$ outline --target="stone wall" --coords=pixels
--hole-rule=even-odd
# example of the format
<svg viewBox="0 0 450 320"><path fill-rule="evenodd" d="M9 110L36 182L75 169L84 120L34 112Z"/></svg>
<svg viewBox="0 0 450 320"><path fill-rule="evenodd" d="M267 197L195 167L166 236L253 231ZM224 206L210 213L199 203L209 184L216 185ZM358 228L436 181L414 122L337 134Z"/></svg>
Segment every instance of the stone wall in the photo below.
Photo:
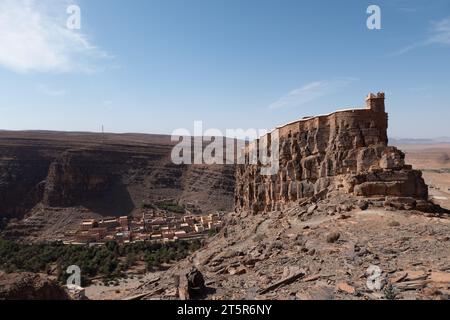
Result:
<svg viewBox="0 0 450 320"><path fill-rule="evenodd" d="M338 111L327 115L305 118L277 128L279 132L280 168L277 174L271 176L261 175L261 164L246 164L238 166L236 172L236 182L235 205L236 211L266 212L280 209L284 205L305 200L326 190L339 189L356 196L373 197L404 197L421 200L427 200L428 191L419 171L414 170L404 163L404 154L394 147L388 146L387 130L389 117L385 111L384 101L385 97L383 93L369 95L366 99L366 109L353 109Z"/></svg>

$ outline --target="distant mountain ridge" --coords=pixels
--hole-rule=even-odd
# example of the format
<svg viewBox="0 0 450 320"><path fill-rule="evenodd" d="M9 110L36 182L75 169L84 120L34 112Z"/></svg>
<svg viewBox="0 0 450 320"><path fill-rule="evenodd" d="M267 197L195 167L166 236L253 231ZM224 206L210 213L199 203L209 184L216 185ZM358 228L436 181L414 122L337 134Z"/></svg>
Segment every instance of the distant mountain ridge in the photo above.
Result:
<svg viewBox="0 0 450 320"><path fill-rule="evenodd" d="M415 144L445 144L449 143L450 145L450 137L429 138L394 138L390 137L389 140L390 144L393 145Z"/></svg>

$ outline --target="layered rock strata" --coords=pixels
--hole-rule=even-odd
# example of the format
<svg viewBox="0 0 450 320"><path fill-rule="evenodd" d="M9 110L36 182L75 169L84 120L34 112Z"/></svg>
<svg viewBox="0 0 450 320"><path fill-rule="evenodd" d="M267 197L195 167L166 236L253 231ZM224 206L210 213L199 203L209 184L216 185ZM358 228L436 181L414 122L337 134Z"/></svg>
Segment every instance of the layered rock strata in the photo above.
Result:
<svg viewBox="0 0 450 320"><path fill-rule="evenodd" d="M206 212L221 210L232 210L234 190L234 165L175 165L171 159L171 152L174 145L169 136L134 134L107 134L55 132L16 132L0 131L0 227L4 219L22 219L31 215L43 205L47 214L53 212L52 208L64 213L66 208L86 208L92 213L104 216L118 216L139 213L145 204L150 205L162 200L167 199L185 206Z"/></svg>
<svg viewBox="0 0 450 320"><path fill-rule="evenodd" d="M304 118L277 128L279 137L279 171L273 175L261 175L262 163L254 164L246 163L237 167L236 178L235 207L237 211L266 212L280 209L285 205L303 201L332 189L341 189L352 195L366 197L376 197L395 203L407 204L409 208L419 208L425 204L428 197L428 190L420 172L405 164L405 155L395 147L388 146L387 130L388 126L388 115L385 111L385 93L370 94L366 99L366 108L342 110L326 115ZM246 150L246 158L248 161L251 144ZM258 148L261 139L252 143ZM270 141L273 134L269 134L265 139Z"/></svg>

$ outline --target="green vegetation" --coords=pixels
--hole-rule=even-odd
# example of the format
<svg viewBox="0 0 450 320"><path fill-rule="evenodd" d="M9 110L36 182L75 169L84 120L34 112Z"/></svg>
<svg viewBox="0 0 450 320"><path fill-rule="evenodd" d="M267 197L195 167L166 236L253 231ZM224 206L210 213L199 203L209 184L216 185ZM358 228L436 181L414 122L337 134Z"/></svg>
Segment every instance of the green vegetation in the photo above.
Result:
<svg viewBox="0 0 450 320"><path fill-rule="evenodd" d="M210 229L208 232L208 236L211 237L212 237L218 234L218 230L216 229Z"/></svg>
<svg viewBox="0 0 450 320"><path fill-rule="evenodd" d="M155 206L153 204L143 203L141 205L142 210L143 209L155 209Z"/></svg>
<svg viewBox="0 0 450 320"><path fill-rule="evenodd" d="M161 202L157 204L157 208L171 212L178 213L185 213L185 208L182 206L176 203L168 202Z"/></svg>
<svg viewBox="0 0 450 320"><path fill-rule="evenodd" d="M188 242L184 241L166 244L146 242L141 242L130 244L120 245L115 242L109 242L103 246L73 245L65 245L59 242L42 244L24 244L0 239L0 270L7 272L57 272L59 280L64 283L69 275L65 271L69 265L76 265L81 268L83 285L88 284L90 278L101 276L110 281L123 276L125 271L139 262L145 263L149 271L155 270L161 267L163 263L168 263L183 259L192 252L200 248L201 242L197 240Z"/></svg>
<svg viewBox="0 0 450 320"><path fill-rule="evenodd" d="M176 203L168 201L165 201L154 204L144 203L141 204L141 208L144 209L154 209L158 208L159 209L164 210L175 213L181 213L181 214L185 213L185 207Z"/></svg>

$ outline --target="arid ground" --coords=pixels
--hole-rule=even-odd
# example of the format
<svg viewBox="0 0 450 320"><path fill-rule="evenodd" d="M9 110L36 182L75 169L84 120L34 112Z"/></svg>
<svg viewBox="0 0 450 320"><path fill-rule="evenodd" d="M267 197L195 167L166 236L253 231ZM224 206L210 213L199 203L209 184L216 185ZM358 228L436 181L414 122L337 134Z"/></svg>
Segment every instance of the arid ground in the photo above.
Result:
<svg viewBox="0 0 450 320"><path fill-rule="evenodd" d="M419 144L413 145L407 144L399 146L400 150L404 151L406 155L406 162L414 166L414 168L422 170L425 181L429 187L429 193L433 198L433 202L450 209L450 144Z"/></svg>

